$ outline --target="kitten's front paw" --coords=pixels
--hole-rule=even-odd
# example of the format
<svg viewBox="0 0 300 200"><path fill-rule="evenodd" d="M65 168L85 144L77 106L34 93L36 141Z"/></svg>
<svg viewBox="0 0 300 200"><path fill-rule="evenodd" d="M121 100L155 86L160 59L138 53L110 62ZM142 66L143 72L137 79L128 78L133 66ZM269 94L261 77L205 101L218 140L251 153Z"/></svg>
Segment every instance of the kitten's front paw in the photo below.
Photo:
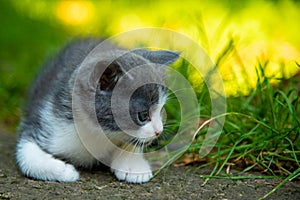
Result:
<svg viewBox="0 0 300 200"><path fill-rule="evenodd" d="M111 168L115 175L118 180L125 181L129 183L143 183L147 182L153 177L150 165L149 164L142 156L136 156L124 153L123 155L115 159L112 163Z"/></svg>
<svg viewBox="0 0 300 200"><path fill-rule="evenodd" d="M57 176L57 181L62 182L73 182L78 180L79 178L79 174L73 165L69 164L64 164L66 165L62 168L58 170L61 171L61 174L58 178Z"/></svg>
<svg viewBox="0 0 300 200"><path fill-rule="evenodd" d="M145 172L140 173L128 172L117 170L115 170L114 173L118 180L123 180L129 183L144 183L150 181L150 180L153 176L151 171Z"/></svg>
<svg viewBox="0 0 300 200"><path fill-rule="evenodd" d="M73 182L78 180L80 176L79 175L79 174L73 165L65 163L65 162L56 159L52 161L54 162L49 162L47 167L49 167L47 169L45 168L39 177L35 177L38 179L53 181L64 182Z"/></svg>
<svg viewBox="0 0 300 200"><path fill-rule="evenodd" d="M32 142L26 142L22 141L18 144L17 153L17 161L20 168L24 175L39 180L51 181L68 182L73 182L79 179L79 174L73 165L65 163L64 161L55 158L51 155L42 150L36 143Z"/></svg>

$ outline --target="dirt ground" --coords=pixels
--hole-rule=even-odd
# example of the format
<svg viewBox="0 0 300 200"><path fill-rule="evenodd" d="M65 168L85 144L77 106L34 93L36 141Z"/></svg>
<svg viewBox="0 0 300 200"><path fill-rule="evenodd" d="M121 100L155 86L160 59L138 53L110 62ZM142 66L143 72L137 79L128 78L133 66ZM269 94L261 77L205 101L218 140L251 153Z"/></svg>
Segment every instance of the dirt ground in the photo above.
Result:
<svg viewBox="0 0 300 200"><path fill-rule="evenodd" d="M258 179L236 180L238 181L219 179L212 179L204 186L200 185L205 181L199 175L208 175L212 169L188 170L182 167L169 167L163 171L149 183L143 184L128 184L118 181L112 176L108 170L82 171L80 181L73 183L46 182L33 180L26 178L20 174L15 163L14 151L16 142L16 134L9 134L1 132L0 135L0 199L223 199L221 200L230 199L257 199L262 197L276 186L281 181L276 179ZM267 199L300 199L300 180L287 183Z"/></svg>

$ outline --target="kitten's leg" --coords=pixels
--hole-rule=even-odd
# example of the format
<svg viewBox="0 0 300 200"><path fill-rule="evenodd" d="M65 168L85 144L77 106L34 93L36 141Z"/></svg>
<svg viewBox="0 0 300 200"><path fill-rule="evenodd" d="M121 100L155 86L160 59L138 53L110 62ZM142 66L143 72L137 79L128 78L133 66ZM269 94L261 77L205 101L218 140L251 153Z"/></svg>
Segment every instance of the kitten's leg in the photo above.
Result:
<svg viewBox="0 0 300 200"><path fill-rule="evenodd" d="M116 156L111 165L111 168L118 180L125 180L126 182L133 183L142 183L147 182L153 177L151 169L149 163L144 159L142 154L135 154L124 151L121 154Z"/></svg>
<svg viewBox="0 0 300 200"><path fill-rule="evenodd" d="M24 140L20 140L17 146L17 150L16 154L17 162L21 170L26 176L31 177L36 179L53 181L66 182L71 182L75 181L79 179L79 174L76 170L73 165L67 164L60 160L55 158L51 155L42 150L37 144L31 141Z"/></svg>

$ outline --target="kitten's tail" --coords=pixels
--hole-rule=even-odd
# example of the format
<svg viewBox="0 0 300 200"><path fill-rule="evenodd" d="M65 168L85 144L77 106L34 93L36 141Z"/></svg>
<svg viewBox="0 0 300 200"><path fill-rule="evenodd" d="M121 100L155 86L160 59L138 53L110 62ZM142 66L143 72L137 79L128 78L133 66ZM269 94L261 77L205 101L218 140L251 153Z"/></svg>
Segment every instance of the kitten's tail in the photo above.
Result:
<svg viewBox="0 0 300 200"><path fill-rule="evenodd" d="M71 182L75 181L79 179L79 174L76 170L73 165L68 164L60 160L55 158L50 154L49 154L44 151L33 141L28 140L24 139L20 139L17 145L16 154L17 163L22 173L29 177L36 179L43 180L65 182Z"/></svg>

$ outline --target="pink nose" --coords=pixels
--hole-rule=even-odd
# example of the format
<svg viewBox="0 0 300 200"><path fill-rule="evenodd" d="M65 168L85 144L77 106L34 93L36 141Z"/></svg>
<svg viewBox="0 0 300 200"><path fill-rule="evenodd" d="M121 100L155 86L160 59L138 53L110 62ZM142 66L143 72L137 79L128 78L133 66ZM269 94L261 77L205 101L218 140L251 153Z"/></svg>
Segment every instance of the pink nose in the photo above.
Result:
<svg viewBox="0 0 300 200"><path fill-rule="evenodd" d="M161 131L155 131L155 135L158 136L163 132Z"/></svg>

